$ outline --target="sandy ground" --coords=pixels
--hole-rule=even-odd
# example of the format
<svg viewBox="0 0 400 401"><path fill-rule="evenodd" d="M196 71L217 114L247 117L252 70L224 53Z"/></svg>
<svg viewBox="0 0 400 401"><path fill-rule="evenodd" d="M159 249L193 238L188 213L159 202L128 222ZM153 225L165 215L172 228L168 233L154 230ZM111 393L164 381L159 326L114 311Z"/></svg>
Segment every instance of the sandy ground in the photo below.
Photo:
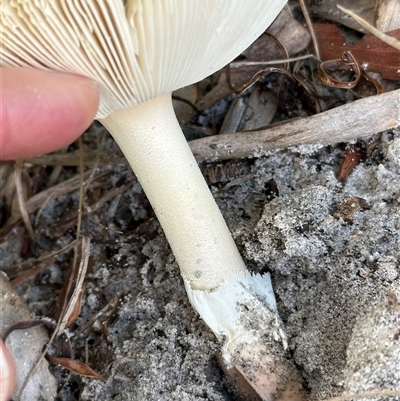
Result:
<svg viewBox="0 0 400 401"><path fill-rule="evenodd" d="M310 400L320 400L346 393L384 389L400 389L400 273L399 256L400 228L400 133L399 129L369 138L365 143L372 153L357 166L344 182L339 183L335 177L344 153L344 145L328 147L306 146L257 154L257 158L244 161L237 180L212 186L212 190L250 270L271 273L279 310L289 341L287 358L298 367ZM92 238L89 280L81 314L69 331L75 358L86 362L107 380L103 381L72 375L57 400L191 400L232 401L258 399L250 393L240 394L247 389L235 375L227 376L219 362L219 344L189 304L177 264L137 182L131 189L100 210L108 230L94 222L96 216L84 221L83 232ZM54 287L64 281L66 256L26 284L19 286L34 311L40 316L50 316L54 308ZM78 199L76 195L54 199L41 214L37 234L39 247L45 247L51 230L46 224L54 223L66 204L73 210ZM113 170L110 181L113 185L121 185L121 177L127 180L132 176L128 166L120 165ZM75 238L73 230L55 239L52 245L59 248ZM51 368L60 380L63 376L63 369ZM400 396L394 397L383 396L374 400L400 400ZM56 353L60 350L56 343L49 352ZM125 231L122 236L111 229Z"/></svg>
<svg viewBox="0 0 400 401"><path fill-rule="evenodd" d="M399 252L400 230L400 139L399 130L378 135L368 141L377 145L369 158L358 165L344 183L338 183L335 177L343 152L343 146L328 147L308 146L270 152L252 161L249 172L238 185L212 189L251 271L270 271L280 311L289 341L289 356L301 371L310 400L320 400L340 394L371 390L400 388L400 295ZM91 316L117 293L125 293L115 321L108 327L109 336L98 349L106 349L105 366L112 362L106 383L86 379L81 400L241 400L232 380L226 377L218 363L218 345L213 336L189 305L176 264L160 229L155 237L144 244L123 244L107 263L95 266L84 309L84 316ZM274 198L265 188L270 179L275 180L280 195ZM82 340L77 339L76 346L82 345ZM389 397L374 398L385 401Z"/></svg>

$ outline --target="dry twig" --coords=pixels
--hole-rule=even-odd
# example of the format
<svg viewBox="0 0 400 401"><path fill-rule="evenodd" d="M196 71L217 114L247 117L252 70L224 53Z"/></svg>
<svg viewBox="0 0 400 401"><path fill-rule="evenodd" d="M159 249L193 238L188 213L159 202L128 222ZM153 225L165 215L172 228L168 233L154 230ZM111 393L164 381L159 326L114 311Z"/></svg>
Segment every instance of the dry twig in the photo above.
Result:
<svg viewBox="0 0 400 401"><path fill-rule="evenodd" d="M224 134L191 141L190 146L195 156L198 161L216 161L236 158L251 157L263 152L278 148L284 148L306 144L318 144L325 145L348 141L363 137L367 137L379 132L397 127L400 123L400 88L398 90L359 100L316 115L296 120L283 125L264 130Z"/></svg>

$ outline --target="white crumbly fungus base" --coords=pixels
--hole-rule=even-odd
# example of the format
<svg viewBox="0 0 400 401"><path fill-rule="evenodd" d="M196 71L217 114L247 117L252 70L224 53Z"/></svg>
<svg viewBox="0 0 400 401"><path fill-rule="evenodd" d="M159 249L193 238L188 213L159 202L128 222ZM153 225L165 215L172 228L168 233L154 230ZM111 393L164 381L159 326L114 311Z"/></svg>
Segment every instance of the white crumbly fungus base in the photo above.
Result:
<svg viewBox="0 0 400 401"><path fill-rule="evenodd" d="M287 348L287 342L277 310L275 298L269 274L262 275L258 274L252 274L247 271L238 271L229 275L217 289L210 291L195 290L191 288L189 281L185 280L185 287L192 306L197 310L201 317L223 344L222 353L225 361L229 366L235 363L236 355L249 344L256 344L262 342L267 344L273 341L281 343L283 348Z"/></svg>

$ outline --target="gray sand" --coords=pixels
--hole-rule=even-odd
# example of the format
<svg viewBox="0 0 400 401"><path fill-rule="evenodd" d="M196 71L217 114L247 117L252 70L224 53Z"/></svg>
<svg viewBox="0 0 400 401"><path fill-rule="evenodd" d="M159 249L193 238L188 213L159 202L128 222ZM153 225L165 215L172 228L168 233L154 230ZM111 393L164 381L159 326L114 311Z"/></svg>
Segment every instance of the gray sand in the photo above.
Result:
<svg viewBox="0 0 400 401"><path fill-rule="evenodd" d="M270 152L255 159L250 174L231 187L212 188L216 198L251 271L271 271L279 309L289 340L289 355L300 370L311 401L348 393L371 390L400 388L400 279L399 268L400 214L400 129L371 138L368 143L378 140L378 144L370 157L359 164L344 183L338 183L335 177L343 152L343 147L304 146ZM231 379L226 378L218 363L218 345L214 337L189 305L176 264L160 229L157 235L143 246L139 244L122 245L109 264L95 265L93 278L89 286L82 324L119 292L126 293L115 321L108 327L109 335L103 346L107 350L102 365L112 363L106 383L88 379L81 400L241 400ZM265 195L265 183L272 178L277 182L279 196L271 200ZM357 211L345 216L344 205ZM379 400L400 400L400 397L378 397ZM76 346L82 345L82 340L77 339Z"/></svg>
<svg viewBox="0 0 400 401"><path fill-rule="evenodd" d="M360 163L342 184L334 178L344 153L344 146L306 146L257 154L256 158L244 161L234 182L212 186L212 190L250 270L257 272L270 272L277 299L278 308L288 337L289 347L286 357L299 368L310 400L320 400L346 393L400 388L400 266L399 262L400 220L400 129L378 135L366 141L367 147L373 144L371 155ZM96 216L83 222L82 233L92 237L89 280L81 314L70 331L75 358L86 362L106 378L105 382L73 375L57 400L114 400L183 401L188 400L233 401L258 399L253 394L239 395L247 389L236 376L227 377L219 363L219 343L189 304L177 265L157 221L149 219L151 211L137 182L130 190L107 205L102 211L103 225L95 224ZM56 294L53 288L61 285L70 262L70 255L66 255L30 282L19 287L33 310L40 316L52 316ZM38 247L45 247L61 213L65 213L66 205L76 211L78 194L56 198L42 211L36 234ZM112 171L111 184L116 185L123 176L129 179L132 171L125 165L103 167ZM53 240L53 247L60 249L75 238L73 229ZM275 180L280 195L274 198L266 189L271 179ZM129 227L135 222L146 222L140 233ZM118 309L113 311L110 302L120 294ZM400 396L395 397L383 396L373 400L400 400ZM57 341L50 351L60 355ZM59 379L64 371L53 368ZM121 234L113 232L113 228L125 232ZM110 150L114 143L107 139Z"/></svg>

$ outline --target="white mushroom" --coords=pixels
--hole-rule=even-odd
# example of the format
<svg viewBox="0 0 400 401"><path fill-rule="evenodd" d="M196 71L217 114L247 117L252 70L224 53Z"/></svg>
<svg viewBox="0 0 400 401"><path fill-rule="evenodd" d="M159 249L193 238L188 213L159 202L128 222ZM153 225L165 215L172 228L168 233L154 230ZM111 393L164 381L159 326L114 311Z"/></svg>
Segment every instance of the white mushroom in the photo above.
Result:
<svg viewBox="0 0 400 401"><path fill-rule="evenodd" d="M75 73L90 77L98 83L101 96L101 102L97 117L113 135L130 163L155 211L179 265L191 303L219 339L224 342L223 355L228 364L237 363L239 356L249 359L248 355L254 345L263 354L270 354L264 343L286 342L281 329L269 276L252 275L248 272L219 210L201 174L179 126L172 107L171 92L202 79L224 66L245 49L271 24L287 0L126 0L99 0L95 1L75 0L1 0L0 49L1 63L5 66L24 66ZM275 363L272 357L267 364L267 377L279 375L271 372ZM273 394L280 386L270 383L269 394Z"/></svg>

